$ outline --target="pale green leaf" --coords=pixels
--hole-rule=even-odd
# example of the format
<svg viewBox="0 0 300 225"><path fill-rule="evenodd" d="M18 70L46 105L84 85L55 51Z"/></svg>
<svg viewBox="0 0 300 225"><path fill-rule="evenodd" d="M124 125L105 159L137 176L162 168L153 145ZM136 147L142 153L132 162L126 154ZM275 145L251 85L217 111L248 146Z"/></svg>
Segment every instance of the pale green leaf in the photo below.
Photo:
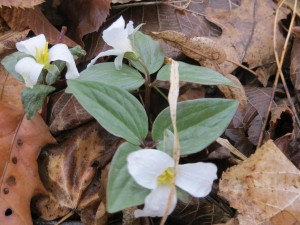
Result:
<svg viewBox="0 0 300 225"><path fill-rule="evenodd" d="M237 87L234 83L225 77L221 74L215 71L205 67L192 65L182 62L178 62L179 64L179 80L182 81L191 82L206 85L220 85L220 84L232 86L233 87ZM169 81L170 79L170 65L166 65L158 72L157 79L163 81Z"/></svg>
<svg viewBox="0 0 300 225"><path fill-rule="evenodd" d="M180 145L181 151L181 155L194 153L200 151L206 147L222 134L232 119L238 106L237 102L233 100L223 99L197 99L178 103L177 110L177 126L179 134ZM172 132L172 126L169 108L165 108L158 116L154 122L153 126L152 135L153 139L158 143L163 141L165 129L170 129Z"/></svg>
<svg viewBox="0 0 300 225"><path fill-rule="evenodd" d="M24 88L21 95L22 99L22 102L27 119L30 119L41 109L45 99L49 93L53 92L55 89L54 87L45 85L34 85L33 88L27 88L29 87Z"/></svg>
<svg viewBox="0 0 300 225"><path fill-rule="evenodd" d="M17 62L21 59L25 57L31 57L26 54L21 52L16 52L7 56L2 59L1 63L10 74L16 78L16 79L21 81L24 82L24 80L22 76L18 73L15 70L15 66Z"/></svg>
<svg viewBox="0 0 300 225"><path fill-rule="evenodd" d="M164 54L162 49L158 41L154 41L150 36L146 35L141 32L137 31L134 36L133 43L135 51L136 51L146 66L150 74L152 74L159 70L163 63L164 59ZM131 60L131 63L139 70L143 73L145 72L143 67L142 67L138 61Z"/></svg>
<svg viewBox="0 0 300 225"><path fill-rule="evenodd" d="M108 177L107 196L107 206L108 212L113 213L121 210L127 208L138 205L143 204L146 196L150 193L150 190L144 188L137 184L133 179L129 173L127 167L127 158L128 154L134 151L141 149L139 146L133 145L125 141L118 149L113 158L110 169Z"/></svg>
<svg viewBox="0 0 300 225"><path fill-rule="evenodd" d="M146 113L143 107L139 101L127 91L123 89L110 85L98 82L96 82L85 80L76 79L72 80L68 80L68 93L72 93L83 107L108 131L114 135L123 138L133 144L139 145L147 135L148 129L148 121Z"/></svg>
<svg viewBox="0 0 300 225"><path fill-rule="evenodd" d="M79 79L83 80L87 80L95 82L99 82L108 84L119 87L125 89L129 91L135 90L137 89L144 84L145 81L139 72L132 68L124 64L122 65L122 69L118 71L115 67L114 63L110 62L107 63L102 63L91 66L86 69L80 73L80 77Z"/></svg>

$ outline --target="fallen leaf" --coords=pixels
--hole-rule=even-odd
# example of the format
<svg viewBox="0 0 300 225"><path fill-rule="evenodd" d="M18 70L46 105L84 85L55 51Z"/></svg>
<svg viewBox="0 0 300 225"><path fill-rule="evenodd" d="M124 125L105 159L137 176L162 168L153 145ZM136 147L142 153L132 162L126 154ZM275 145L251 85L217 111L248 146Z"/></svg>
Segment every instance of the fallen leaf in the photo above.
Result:
<svg viewBox="0 0 300 225"><path fill-rule="evenodd" d="M68 130L76 127L93 119L93 118L80 104L73 95L65 93L64 91L60 91L52 94L48 103L49 113L49 117L48 122L50 131L55 134L65 130Z"/></svg>
<svg viewBox="0 0 300 225"><path fill-rule="evenodd" d="M300 50L300 38L298 37L296 37L293 42L293 44L291 54L290 74L291 80L293 84L294 88L297 93L297 97L299 98L300 90L300 56L299 58Z"/></svg>
<svg viewBox="0 0 300 225"><path fill-rule="evenodd" d="M70 22L69 28L71 35L75 40L83 46L82 37L87 34L98 31L100 27L106 19L109 13L110 5L111 0L66 0L61 2L62 6L62 10L68 18Z"/></svg>
<svg viewBox="0 0 300 225"><path fill-rule="evenodd" d="M0 3L0 7L4 6L9 7L15 7L19 8L17 7L24 8L33 8L35 6L40 4L44 2L44 0L1 0Z"/></svg>
<svg viewBox="0 0 300 225"><path fill-rule="evenodd" d="M52 203L41 208L37 208L43 219L53 219L47 213L50 207L59 208L68 208L76 211L81 217L81 221L91 221L86 225L91 225L98 221L98 224L105 224L107 217L106 212L101 219L97 218L96 212L100 206L101 202L105 201L105 190L101 178L101 171L111 159L120 142L120 140L110 134L101 127L97 122L94 121L57 137L59 145L55 145L47 147L43 150L39 158L40 174L42 180L46 188L50 194ZM55 206L54 200L59 207Z"/></svg>
<svg viewBox="0 0 300 225"><path fill-rule="evenodd" d="M13 77L12 77L2 65L0 65L0 100L1 102L6 104L12 108L16 111L21 112L23 111L23 106L21 100L21 93L24 87L24 84Z"/></svg>
<svg viewBox="0 0 300 225"><path fill-rule="evenodd" d="M225 96L227 98L234 99L238 101L239 103L240 110L244 111L247 105L247 97L243 86L240 82L239 79L234 76L230 74L229 74L225 76L225 77L232 81L232 82L238 86L238 88L229 86L227 85L218 85L218 87Z"/></svg>
<svg viewBox="0 0 300 225"><path fill-rule="evenodd" d="M22 31L28 28L32 30L36 35L40 34L44 34L47 40L51 44L57 44L61 36L60 32L53 26L43 14L39 8L29 8L25 9L15 8L2 7L0 10L0 14L1 16L12 30ZM66 36L64 36L60 42L65 44L71 47L75 47L76 43Z"/></svg>
<svg viewBox="0 0 300 225"><path fill-rule="evenodd" d="M160 32L152 32L151 35L156 38L160 38L170 45L180 50L184 54L193 59L199 62L207 59L211 61L214 61L219 64L224 62L226 59L226 54L221 46L221 45L210 39L205 37L189 37L182 33L174 31L164 31Z"/></svg>
<svg viewBox="0 0 300 225"><path fill-rule="evenodd" d="M270 221L274 220L274 216L278 215L284 211L288 212L297 222L300 222L300 172L284 155L271 140L267 142L260 148L249 158L238 165L230 168L223 174L220 183L220 195L227 199L232 207L238 210L239 214L238 218L241 225L258 224L270 224ZM293 225L289 224L285 223L285 225Z"/></svg>
<svg viewBox="0 0 300 225"><path fill-rule="evenodd" d="M51 135L47 127L41 117L37 115L31 120L27 120L23 115L23 113L12 108L1 102L0 103L0 141L1 151L0 172L1 176L0 209L0 224L13 225L31 225L32 223L30 208L30 201L34 195L44 192L44 188L40 180L38 173L38 168L36 160L42 147L47 144L51 143L55 143L55 139Z"/></svg>
<svg viewBox="0 0 300 225"><path fill-rule="evenodd" d="M273 46L273 32L275 13L277 6L272 0L261 1L255 0L253 1L241 1L241 5L237 9L231 10L224 10L208 8L203 12L206 16L207 20L221 27L222 31L222 35L219 37L209 37L214 41L223 47L229 60L239 64L246 63L248 64L250 68L267 66L268 67L275 62ZM223 64L218 65L223 73L228 74L237 68L237 65L227 62L221 63ZM281 50L285 40L278 27L276 34L277 38L277 49ZM277 22L286 17L286 14L280 11ZM203 62L205 67L206 62Z"/></svg>
<svg viewBox="0 0 300 225"><path fill-rule="evenodd" d="M21 31L12 31L14 30L7 31L1 34L0 39L0 54L2 54L8 51L8 50L12 50L16 48L15 45L18 42L25 39L27 36L30 30L28 28L27 30Z"/></svg>

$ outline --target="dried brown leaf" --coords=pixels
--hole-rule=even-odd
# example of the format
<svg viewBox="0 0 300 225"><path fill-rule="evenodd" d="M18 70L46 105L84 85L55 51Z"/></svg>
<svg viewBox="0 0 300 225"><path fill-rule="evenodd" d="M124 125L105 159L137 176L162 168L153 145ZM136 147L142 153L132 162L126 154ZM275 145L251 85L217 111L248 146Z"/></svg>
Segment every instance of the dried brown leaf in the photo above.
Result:
<svg viewBox="0 0 300 225"><path fill-rule="evenodd" d="M16 42L18 42L25 39L27 36L30 30L28 28L27 30L21 31L14 31L12 30L2 33L0 37L0 54L2 54L8 51L16 48L15 46Z"/></svg>
<svg viewBox="0 0 300 225"><path fill-rule="evenodd" d="M44 149L39 158L40 172L41 177L46 189L50 192L51 198L59 207L72 209L77 211L81 215L82 221L95 221L84 224L94 224L97 219L96 213L101 202L103 202L105 197L105 190L102 182L100 178L101 174L100 170L110 161L119 143L119 139L114 137L103 129L96 121L93 122L62 135L57 138L60 145L50 146ZM47 215L43 210L56 206L52 204L46 207L38 208L42 215ZM100 224L105 223L106 219L106 212L100 220L102 220Z"/></svg>
<svg viewBox="0 0 300 225"><path fill-rule="evenodd" d="M223 63L226 58L226 54L221 46L214 41L208 38L204 37L189 37L182 33L174 31L164 31L160 32L154 32L150 33L156 38L160 38L170 45L180 50L184 54L193 59L197 61L202 61L207 59L213 61L217 63Z"/></svg>
<svg viewBox="0 0 300 225"><path fill-rule="evenodd" d="M209 21L221 27L222 31L222 35L219 37L211 37L211 39L223 46L229 60L241 64L244 62L248 64L250 68L264 66L264 65L268 66L274 64L275 61L273 49L273 44L272 40L274 35L273 30L275 15L274 11L276 10L277 6L272 0L267 0L263 1L255 0L253 1L241 1L240 7L234 10L206 9L204 13ZM230 73L238 67L230 62L226 62L220 65L219 65L221 69L225 74ZM282 49L285 39L278 29L276 34L277 38L277 49ZM278 20L280 20L286 17L285 13L280 12Z"/></svg>
<svg viewBox="0 0 300 225"><path fill-rule="evenodd" d="M101 25L102 25L109 13L110 5L111 0L66 0L62 2L62 9L65 14L68 18L70 22L70 27L71 36L74 37L77 43L83 44L82 37L90 33L98 31Z"/></svg>
<svg viewBox="0 0 300 225"><path fill-rule="evenodd" d="M239 213L238 219L241 225L258 224L267 225L273 220L275 216L284 211L288 212L298 223L300 220L300 172L284 155L271 140L270 140L260 148L249 158L240 164L230 168L223 174L220 183L220 195L229 200L231 206L237 209ZM287 225L293 225L291 224L284 224Z"/></svg>
<svg viewBox="0 0 300 225"><path fill-rule="evenodd" d="M290 73L291 80L297 93L297 95L299 95L300 89L300 38L298 37L297 36L294 40L291 54L291 58Z"/></svg>
<svg viewBox="0 0 300 225"><path fill-rule="evenodd" d="M73 95L65 93L64 91L60 91L53 94L50 99L48 105L50 111L49 116L48 124L51 132L55 134L62 131L71 129L76 127L93 119L93 118L80 104Z"/></svg>
<svg viewBox="0 0 300 225"><path fill-rule="evenodd" d="M51 135L46 125L40 116L36 115L32 120L26 120L22 113L21 113L1 102L0 103L0 125L1 129L0 134L1 158L0 165L1 182L0 203L0 224L13 225L19 224L22 225L31 225L32 223L30 208L30 201L33 196L40 193L44 193L44 188L40 180L38 173L38 168L36 160L40 152L41 147L50 143L55 143L55 139Z"/></svg>
<svg viewBox="0 0 300 225"><path fill-rule="evenodd" d="M12 108L16 111L20 113L22 113L23 109L23 106L21 100L21 93L25 85L21 82L12 77L2 65L0 65L0 100L1 102L6 104Z"/></svg>
<svg viewBox="0 0 300 225"><path fill-rule="evenodd" d="M35 6L40 4L44 2L44 0L0 0L0 7L4 6L8 7L25 8L33 8Z"/></svg>
<svg viewBox="0 0 300 225"><path fill-rule="evenodd" d="M243 86L240 82L239 79L234 76L230 74L229 74L225 76L227 78L237 85L238 87L238 88L225 85L218 85L218 87L222 92L225 96L227 98L233 99L237 100L240 104L240 108L243 112L244 111L247 105L247 97Z"/></svg>
<svg viewBox="0 0 300 225"><path fill-rule="evenodd" d="M28 28L32 30L36 35L41 34L45 34L47 41L51 44L56 44L61 36L60 32L54 27L42 13L39 8L35 8L31 9L31 8L26 9L14 8L2 7L0 10L0 15L7 23L12 30L22 31ZM70 47L72 47L77 44L65 35L59 42L64 43Z"/></svg>

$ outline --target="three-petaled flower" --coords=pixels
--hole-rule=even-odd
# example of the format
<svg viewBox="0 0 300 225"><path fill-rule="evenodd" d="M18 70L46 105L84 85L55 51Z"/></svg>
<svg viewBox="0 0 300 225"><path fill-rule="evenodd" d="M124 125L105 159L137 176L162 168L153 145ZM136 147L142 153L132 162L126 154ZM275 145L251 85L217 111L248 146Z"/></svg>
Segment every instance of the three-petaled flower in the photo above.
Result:
<svg viewBox="0 0 300 225"><path fill-rule="evenodd" d="M178 165L176 178L173 171L174 163L173 159L168 155L161 151L153 149L143 149L130 153L127 158L128 166L128 171L135 181L141 186L152 190L145 200L144 208L143 210L137 209L135 212L135 217L158 216L163 216L167 208L168 198L171 190L170 186L172 182L175 178L175 185L195 197L205 197L211 191L213 180L217 179L217 167L211 163L204 163L200 162L191 164ZM172 198L169 214L174 210L177 202L176 190Z"/></svg>
<svg viewBox="0 0 300 225"><path fill-rule="evenodd" d="M122 16L110 26L105 31L104 29L102 39L110 46L114 48L103 52L100 52L88 65L88 67L94 64L101 57L112 55L113 55L117 56L114 61L116 69L121 69L124 56L126 53L130 53L134 56L137 57L137 56L132 45L132 43L131 39L133 34L144 24L140 24L138 27L134 28L133 26L133 22L131 21L125 26L125 22Z"/></svg>
<svg viewBox="0 0 300 225"><path fill-rule="evenodd" d="M41 73L44 67L46 70L52 61L61 60L66 62L67 69L66 78L69 79L75 79L79 77L79 74L73 57L67 46L64 44L57 44L53 46L49 51L48 48L48 44L43 33L27 40L16 43L16 47L18 51L28 54L31 57L25 57L18 61L15 67L15 71L20 74L23 78L27 87L32 87L36 84Z"/></svg>

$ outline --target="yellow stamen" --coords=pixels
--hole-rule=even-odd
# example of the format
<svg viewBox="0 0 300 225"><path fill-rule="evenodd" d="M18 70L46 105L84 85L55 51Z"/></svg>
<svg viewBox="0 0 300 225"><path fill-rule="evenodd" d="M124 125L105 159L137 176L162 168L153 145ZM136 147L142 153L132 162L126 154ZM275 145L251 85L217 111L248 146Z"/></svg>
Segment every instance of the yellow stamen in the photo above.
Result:
<svg viewBox="0 0 300 225"><path fill-rule="evenodd" d="M44 65L48 65L49 63L49 57L48 44L47 41L42 49L35 48L36 52L36 57L35 57L37 62Z"/></svg>
<svg viewBox="0 0 300 225"><path fill-rule="evenodd" d="M175 176L171 168L167 168L160 176L158 176L157 180L158 186L164 185L167 184L170 186L172 183L173 179Z"/></svg>

